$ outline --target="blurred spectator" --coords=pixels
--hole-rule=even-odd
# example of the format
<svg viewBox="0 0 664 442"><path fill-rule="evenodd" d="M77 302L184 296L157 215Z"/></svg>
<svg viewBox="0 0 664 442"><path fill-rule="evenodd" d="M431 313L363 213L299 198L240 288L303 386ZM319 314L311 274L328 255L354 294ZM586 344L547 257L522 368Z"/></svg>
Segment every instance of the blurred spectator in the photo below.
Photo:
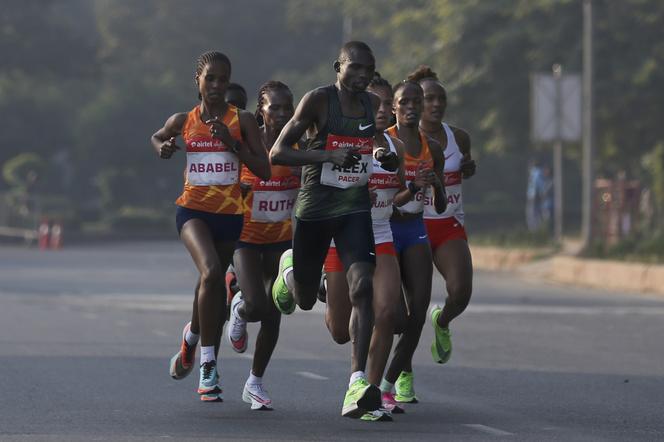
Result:
<svg viewBox="0 0 664 442"><path fill-rule="evenodd" d="M528 175L527 190L526 194L527 198L526 207L526 220L528 231L535 231L539 229L542 220L539 196L539 190L542 186L542 170L537 161L535 160L530 160L528 168Z"/></svg>
<svg viewBox="0 0 664 442"><path fill-rule="evenodd" d="M553 213L554 203L553 180L552 181L551 169L547 164L541 168L541 177L538 184L537 192L540 210L541 221L547 229L551 229L551 221Z"/></svg>

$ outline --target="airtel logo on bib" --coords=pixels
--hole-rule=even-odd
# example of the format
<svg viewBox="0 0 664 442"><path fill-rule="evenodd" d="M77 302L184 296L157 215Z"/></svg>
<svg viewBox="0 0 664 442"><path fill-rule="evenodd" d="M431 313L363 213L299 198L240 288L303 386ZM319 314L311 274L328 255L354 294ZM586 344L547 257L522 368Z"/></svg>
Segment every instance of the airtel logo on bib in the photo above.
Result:
<svg viewBox="0 0 664 442"><path fill-rule="evenodd" d="M215 141L192 141L190 144L192 148L204 148L206 147L211 148L209 147L217 148L221 149L224 146L222 142L218 140L213 140Z"/></svg>
<svg viewBox="0 0 664 442"><path fill-rule="evenodd" d="M336 141L336 140L331 143L334 148L361 148L367 146L368 142L369 141L362 140L358 140L358 142L344 142Z"/></svg>

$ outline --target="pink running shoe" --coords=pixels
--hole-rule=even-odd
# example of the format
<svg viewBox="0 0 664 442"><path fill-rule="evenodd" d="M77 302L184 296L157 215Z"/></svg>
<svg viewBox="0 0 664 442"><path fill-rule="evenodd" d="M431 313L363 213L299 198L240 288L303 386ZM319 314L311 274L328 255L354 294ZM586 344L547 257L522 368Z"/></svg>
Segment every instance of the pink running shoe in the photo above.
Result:
<svg viewBox="0 0 664 442"><path fill-rule="evenodd" d="M406 412L396 401L393 393L389 392L383 392L381 395L382 407L391 413L396 414L402 414Z"/></svg>

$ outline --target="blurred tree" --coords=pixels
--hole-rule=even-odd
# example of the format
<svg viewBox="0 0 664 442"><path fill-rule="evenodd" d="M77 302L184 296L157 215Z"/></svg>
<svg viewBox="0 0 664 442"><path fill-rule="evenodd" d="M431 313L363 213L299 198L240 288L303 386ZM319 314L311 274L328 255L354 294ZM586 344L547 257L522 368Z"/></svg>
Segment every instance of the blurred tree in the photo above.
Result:
<svg viewBox="0 0 664 442"><path fill-rule="evenodd" d="M431 64L446 85L450 100L447 120L471 132L474 152L480 163L478 175L468 182L468 194L478 211L503 212L507 224L521 217L525 196L526 162L531 155L548 156L543 146L532 146L529 139L529 74L534 71L550 71L552 63L561 63L568 72L581 71L581 0L409 0L382 1L378 0L247 0L243 2L152 0L121 2L108 0L32 1L6 0L0 13L0 107L4 131L0 146L0 165L21 152L35 152L51 165L42 176L51 191L66 192L83 206L99 208L101 200L140 206L169 207L182 187L183 154L167 162L156 159L147 139L173 112L190 110L197 102L193 77L197 55L213 48L227 53L233 62L233 79L247 87L252 111L258 86L268 79L280 79L290 85L298 99L306 90L335 80L331 66L344 36L369 42L377 57L377 69L394 83L421 63ZM640 159L664 142L661 104L664 100L664 2L656 0L595 0L596 120L598 173L610 175L623 168L633 175L644 175ZM566 150L567 203L577 205L579 147L570 145Z"/></svg>

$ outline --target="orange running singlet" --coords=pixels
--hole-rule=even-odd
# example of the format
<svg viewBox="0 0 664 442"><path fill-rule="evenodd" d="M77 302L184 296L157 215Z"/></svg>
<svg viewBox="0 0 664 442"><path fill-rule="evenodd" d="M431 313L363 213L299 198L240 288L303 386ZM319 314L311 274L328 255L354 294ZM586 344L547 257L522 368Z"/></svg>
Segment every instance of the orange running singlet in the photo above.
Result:
<svg viewBox="0 0 664 442"><path fill-rule="evenodd" d="M300 185L300 176L294 173L292 168L287 166L271 165L271 178L265 182L249 171L247 167L243 167L241 180L243 184L248 184L252 187L245 199L245 208L244 223L240 241L255 244L268 244L292 240L291 216Z"/></svg>
<svg viewBox="0 0 664 442"><path fill-rule="evenodd" d="M242 214L244 209L239 181L241 164L237 156L226 146L220 141L211 136L209 127L201 120L200 109L198 104L188 115L182 131L182 136L186 144L187 165L185 171L185 181L183 194L175 201L177 205L195 210L218 214L226 214L235 215ZM222 121L228 128L232 137L238 141L242 141L238 109L230 103Z"/></svg>
<svg viewBox="0 0 664 442"><path fill-rule="evenodd" d="M433 158L431 154L427 138L420 131L420 136L421 150L419 156L413 158L405 149L404 160L404 172L407 186L413 180L419 167L425 167L433 169L434 165ZM413 200L402 206L397 208L401 212L418 214L424 211L425 197L431 197L431 187L418 191ZM397 125L391 127L387 130L388 134L398 139L398 134Z"/></svg>

